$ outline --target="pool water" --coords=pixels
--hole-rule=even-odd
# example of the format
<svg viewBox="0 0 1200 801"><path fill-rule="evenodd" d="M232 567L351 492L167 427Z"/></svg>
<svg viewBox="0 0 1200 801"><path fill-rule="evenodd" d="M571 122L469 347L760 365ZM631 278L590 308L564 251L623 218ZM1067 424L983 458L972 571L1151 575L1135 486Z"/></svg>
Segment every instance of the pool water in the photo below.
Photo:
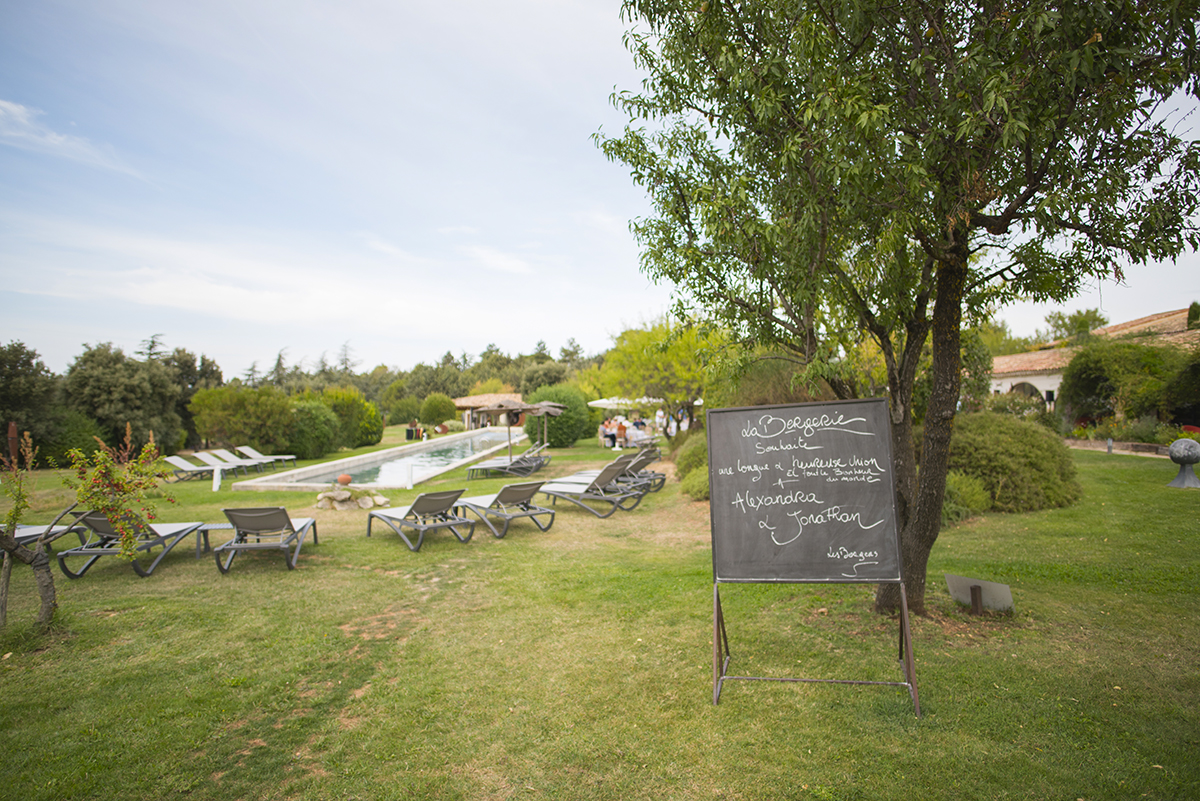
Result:
<svg viewBox="0 0 1200 801"><path fill-rule="evenodd" d="M502 430L496 433L450 443L445 446L398 458L373 466L349 472L352 484L378 484L388 486L403 486L410 479L470 457L507 440L506 433ZM307 483L332 483L345 471L335 471L304 479Z"/></svg>

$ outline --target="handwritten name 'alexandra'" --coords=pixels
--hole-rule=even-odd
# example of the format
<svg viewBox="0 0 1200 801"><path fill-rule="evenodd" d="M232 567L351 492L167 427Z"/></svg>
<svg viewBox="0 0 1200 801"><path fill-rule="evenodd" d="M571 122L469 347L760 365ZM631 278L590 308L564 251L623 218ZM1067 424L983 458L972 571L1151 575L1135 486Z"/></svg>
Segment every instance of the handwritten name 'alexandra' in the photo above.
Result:
<svg viewBox="0 0 1200 801"><path fill-rule="evenodd" d="M738 507L741 512L746 513L748 509L755 510L762 508L774 506L788 506L798 504L822 504L815 494L808 492L793 491L784 493L760 495L756 494L739 492L736 498L731 502L733 506Z"/></svg>

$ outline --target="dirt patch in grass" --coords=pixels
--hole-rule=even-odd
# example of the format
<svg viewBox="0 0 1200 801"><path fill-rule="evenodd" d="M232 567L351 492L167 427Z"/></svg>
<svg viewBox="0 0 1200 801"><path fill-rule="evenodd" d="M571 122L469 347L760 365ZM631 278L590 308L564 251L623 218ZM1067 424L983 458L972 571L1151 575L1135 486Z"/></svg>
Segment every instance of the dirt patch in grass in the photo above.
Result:
<svg viewBox="0 0 1200 801"><path fill-rule="evenodd" d="M709 512L709 503L705 501L691 501L680 497L680 502L671 515L658 515L639 520L631 536L654 544L672 547L690 546L707 547L711 544L711 532Z"/></svg>
<svg viewBox="0 0 1200 801"><path fill-rule="evenodd" d="M368 641L395 638L405 641L410 633L430 621L413 609L392 607L381 613L353 620L338 627L347 636Z"/></svg>

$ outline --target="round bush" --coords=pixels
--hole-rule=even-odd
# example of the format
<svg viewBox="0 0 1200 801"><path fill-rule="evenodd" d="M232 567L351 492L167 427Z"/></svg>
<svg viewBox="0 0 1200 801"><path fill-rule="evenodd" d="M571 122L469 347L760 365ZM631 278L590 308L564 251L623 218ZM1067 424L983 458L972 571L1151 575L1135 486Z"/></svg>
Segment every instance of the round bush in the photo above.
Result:
<svg viewBox="0 0 1200 801"><path fill-rule="evenodd" d="M1022 512L1069 505L1078 500L1082 492L1069 451L1060 438L1042 426L1005 415L985 413L958 415L951 444L950 468L981 480L991 496L993 509L1005 512Z"/></svg>
<svg viewBox="0 0 1200 801"><path fill-rule="evenodd" d="M369 401L359 423L355 447L360 447L378 444L382 440L384 429L384 422L383 417L377 405Z"/></svg>
<svg viewBox="0 0 1200 801"><path fill-rule="evenodd" d="M708 500L710 496L709 473L706 462L689 472L682 480L681 491L690 498L697 501Z"/></svg>
<svg viewBox="0 0 1200 801"><path fill-rule="evenodd" d="M677 475L681 481L698 468L707 466L707 441L705 436L694 436L687 438L675 457L676 471Z"/></svg>
<svg viewBox="0 0 1200 801"><path fill-rule="evenodd" d="M340 422L340 428L338 445L354 448L377 443L382 437L382 418L374 404L368 402L362 392L354 387L345 386L326 388L320 397L335 414Z"/></svg>
<svg viewBox="0 0 1200 801"><path fill-rule="evenodd" d="M564 404L566 408L560 416L549 416L547 426L547 435L550 447L557 448L571 447L581 437L589 433L589 409L586 398L580 390L567 384L542 387L527 398L525 402L532 403L548 401ZM524 429L532 440L540 440L542 434L543 418L527 415Z"/></svg>
<svg viewBox="0 0 1200 801"><path fill-rule="evenodd" d="M396 400L390 408L388 416L388 425L407 425L415 420L419 420L421 408L421 401L414 396L407 396Z"/></svg>
<svg viewBox="0 0 1200 801"><path fill-rule="evenodd" d="M441 393L432 393L421 403L419 421L428 427L437 426L448 420L457 418L457 410L453 401L449 396Z"/></svg>
<svg viewBox="0 0 1200 801"><path fill-rule="evenodd" d="M293 406L293 428L288 450L299 459L312 459L319 458L336 449L340 432L340 422L337 416L328 406L317 400L297 400Z"/></svg>

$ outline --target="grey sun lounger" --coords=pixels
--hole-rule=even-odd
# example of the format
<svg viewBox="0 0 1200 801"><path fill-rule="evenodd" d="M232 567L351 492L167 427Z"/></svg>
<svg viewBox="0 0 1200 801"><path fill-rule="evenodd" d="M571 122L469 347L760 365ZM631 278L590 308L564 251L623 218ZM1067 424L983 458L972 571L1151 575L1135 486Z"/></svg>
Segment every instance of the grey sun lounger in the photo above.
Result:
<svg viewBox="0 0 1200 801"><path fill-rule="evenodd" d="M393 509L375 509L368 514L367 536L371 536L371 524L374 519L379 519L391 527L412 551L419 551L426 532L442 528L448 528L460 542L465 543L471 539L475 525L474 521L456 514L453 508L465 489L420 494L410 506ZM405 527L418 533L415 545L404 532ZM459 530L463 528L467 529L465 537Z"/></svg>
<svg viewBox="0 0 1200 801"><path fill-rule="evenodd" d="M540 453L547 447L543 444L510 458L506 456L492 458L468 467L468 478L486 477L494 472L521 477L528 476L548 464L552 457Z"/></svg>
<svg viewBox="0 0 1200 801"><path fill-rule="evenodd" d="M652 492L660 491L666 484L666 474L649 470L649 465L658 460L659 454L655 451L641 451L623 455L610 464L622 464L624 468L616 480L621 483L635 487L643 487ZM600 470L581 471L564 478L555 480L562 482L580 483L599 475Z"/></svg>
<svg viewBox="0 0 1200 801"><path fill-rule="evenodd" d="M542 485L540 492L552 499L552 503L556 505L558 499L566 500L579 506L599 518L607 518L618 510L631 511L639 504L646 493L646 488L635 485L623 485L616 480L624 469L622 464L610 464L588 483L555 480Z"/></svg>
<svg viewBox="0 0 1200 801"><path fill-rule="evenodd" d="M178 456L163 456L163 461L170 465L176 479L181 480L187 480L192 478L206 475L211 476L213 472L213 466L198 466L190 463Z"/></svg>
<svg viewBox="0 0 1200 801"><path fill-rule="evenodd" d="M89 531L88 539L83 545L60 552L56 555L61 570L68 577L73 579L81 577L102 556L121 554L119 534L105 516L96 512L86 512L77 519L76 524L86 527ZM135 554L149 553L155 548L161 547L162 551L150 563L148 567L143 567L135 558L130 565L139 577L148 577L168 553L189 534L199 530L202 522L149 524L138 520L135 524L136 535ZM80 569L73 571L67 567L66 560L77 556L87 557Z"/></svg>
<svg viewBox="0 0 1200 801"><path fill-rule="evenodd" d="M311 530L314 545L319 544L315 518L291 518L284 507L259 508L223 509L224 513L233 527L234 535L233 539L216 547L214 553L219 571L223 574L228 572L237 553L252 551L282 551L289 570L294 569L306 536Z"/></svg>
<svg viewBox="0 0 1200 801"><path fill-rule="evenodd" d="M259 452L251 446L239 446L235 449L248 458L283 462L285 464L290 461L294 467L297 460L295 455L286 454L266 455Z"/></svg>
<svg viewBox="0 0 1200 801"><path fill-rule="evenodd" d="M536 481L506 485L496 494L463 498L456 502L455 508L473 511L489 529L496 538L503 538L513 520L526 516L542 531L547 531L553 524L556 511L534 504L533 499L545 482ZM503 523L499 531L491 519L493 516ZM538 516L549 516L544 525Z"/></svg>
<svg viewBox="0 0 1200 801"><path fill-rule="evenodd" d="M17 526L17 530L14 538L19 545L34 546L48 527L44 524L26 524ZM72 524L54 526L50 531L48 536L51 541L46 544L48 552L53 541L69 533L77 533L81 545L85 545L87 528L76 523Z"/></svg>

